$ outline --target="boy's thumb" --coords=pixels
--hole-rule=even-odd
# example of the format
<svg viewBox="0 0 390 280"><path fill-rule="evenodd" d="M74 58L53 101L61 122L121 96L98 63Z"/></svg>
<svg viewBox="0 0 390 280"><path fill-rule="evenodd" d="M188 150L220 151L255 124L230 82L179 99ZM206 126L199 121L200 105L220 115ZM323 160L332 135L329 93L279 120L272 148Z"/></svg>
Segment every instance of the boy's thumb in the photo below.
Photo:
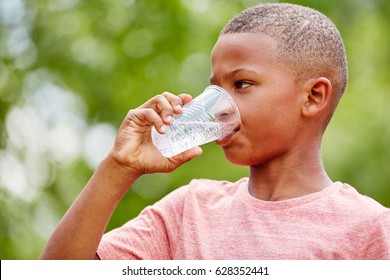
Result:
<svg viewBox="0 0 390 280"><path fill-rule="evenodd" d="M176 168L189 161L196 157L201 155L203 152L203 150L199 147L194 147L175 156L171 158L171 159L176 166L175 168Z"/></svg>

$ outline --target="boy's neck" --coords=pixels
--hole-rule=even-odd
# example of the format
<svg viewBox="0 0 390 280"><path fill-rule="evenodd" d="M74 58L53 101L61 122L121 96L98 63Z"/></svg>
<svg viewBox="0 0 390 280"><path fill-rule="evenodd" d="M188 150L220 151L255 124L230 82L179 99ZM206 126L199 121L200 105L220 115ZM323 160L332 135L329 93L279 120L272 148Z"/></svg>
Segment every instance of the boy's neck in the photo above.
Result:
<svg viewBox="0 0 390 280"><path fill-rule="evenodd" d="M302 155L297 157L297 155L285 159L276 161L261 165L253 166L250 167L250 173L248 185L248 188L251 195L259 199L269 201L276 201L290 199L302 196L319 191L329 186L333 183L326 173L323 166L320 151L319 153L310 157Z"/></svg>

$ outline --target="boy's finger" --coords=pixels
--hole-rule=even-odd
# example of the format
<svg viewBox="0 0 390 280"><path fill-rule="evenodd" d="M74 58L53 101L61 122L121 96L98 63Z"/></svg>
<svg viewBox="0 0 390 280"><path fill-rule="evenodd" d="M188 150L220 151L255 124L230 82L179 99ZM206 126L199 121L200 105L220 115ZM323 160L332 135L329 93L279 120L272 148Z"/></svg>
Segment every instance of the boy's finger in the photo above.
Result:
<svg viewBox="0 0 390 280"><path fill-rule="evenodd" d="M148 126L153 125L159 133L165 133L166 129L166 128L161 117L154 109L150 108L141 108L137 109L134 109L129 111L127 117L127 124L131 126L134 124L138 127L144 127Z"/></svg>
<svg viewBox="0 0 390 280"><path fill-rule="evenodd" d="M191 95L189 94L182 93L184 94L179 94L178 96L182 101L183 105L187 104L188 103L193 99Z"/></svg>
<svg viewBox="0 0 390 280"><path fill-rule="evenodd" d="M203 150L199 147L194 147L179 154L169 159L172 161L176 168L185 163L191 160L196 157L201 155L203 152Z"/></svg>
<svg viewBox="0 0 390 280"><path fill-rule="evenodd" d="M155 110L161 117L164 123L169 125L172 121L172 117L174 113L174 111L170 102L165 96L164 94L159 94L161 95L157 95L151 99L143 105L141 107L151 108Z"/></svg>
<svg viewBox="0 0 390 280"><path fill-rule="evenodd" d="M182 113L182 107L192 99L191 95L186 94L182 94L178 95L178 96L168 92L164 92L162 95L168 100L171 105L173 110L175 114L179 114Z"/></svg>

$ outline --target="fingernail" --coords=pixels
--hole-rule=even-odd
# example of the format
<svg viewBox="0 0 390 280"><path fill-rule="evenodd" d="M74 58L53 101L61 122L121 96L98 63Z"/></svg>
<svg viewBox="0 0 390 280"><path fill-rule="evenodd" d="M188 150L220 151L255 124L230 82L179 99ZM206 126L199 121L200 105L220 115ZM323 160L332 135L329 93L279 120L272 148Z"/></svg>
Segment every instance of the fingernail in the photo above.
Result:
<svg viewBox="0 0 390 280"><path fill-rule="evenodd" d="M163 124L160 128L160 132L165 133L166 131L166 126L164 125Z"/></svg>
<svg viewBox="0 0 390 280"><path fill-rule="evenodd" d="M182 110L182 106L179 104L175 106L177 110Z"/></svg>
<svg viewBox="0 0 390 280"><path fill-rule="evenodd" d="M169 114L166 118L166 122L170 123L171 122L173 117L170 115Z"/></svg>

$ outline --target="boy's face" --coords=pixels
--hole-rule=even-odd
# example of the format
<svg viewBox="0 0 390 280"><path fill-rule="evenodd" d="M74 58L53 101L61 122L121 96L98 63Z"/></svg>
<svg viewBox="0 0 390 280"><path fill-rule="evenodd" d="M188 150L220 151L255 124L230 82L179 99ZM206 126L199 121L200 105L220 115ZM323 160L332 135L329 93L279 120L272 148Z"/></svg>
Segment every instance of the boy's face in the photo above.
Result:
<svg viewBox="0 0 390 280"><path fill-rule="evenodd" d="M301 123L302 114L301 110L306 96L300 84L291 70L277 59L277 43L267 35L252 33L223 34L218 40L213 50L212 57L212 63L211 84L219 85L229 92L236 102L240 111L242 123L239 130L232 136L216 142L224 149L226 156L232 163L249 166L262 164L274 159L286 156L299 146L299 133L303 127Z"/></svg>

